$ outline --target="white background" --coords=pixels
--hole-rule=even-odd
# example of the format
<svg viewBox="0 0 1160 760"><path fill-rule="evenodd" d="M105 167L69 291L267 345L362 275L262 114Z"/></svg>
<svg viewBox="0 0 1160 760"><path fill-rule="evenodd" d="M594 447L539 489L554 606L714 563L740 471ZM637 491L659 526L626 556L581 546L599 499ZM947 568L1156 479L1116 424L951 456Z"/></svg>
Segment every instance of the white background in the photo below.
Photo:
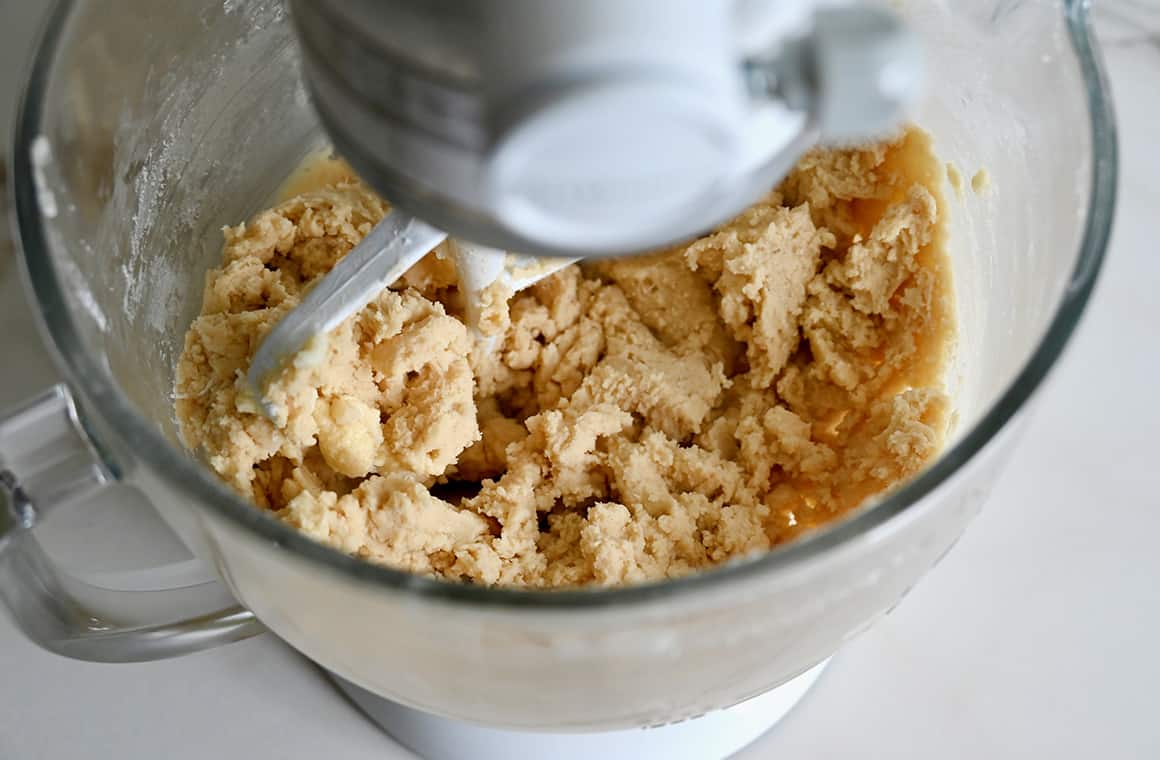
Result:
<svg viewBox="0 0 1160 760"><path fill-rule="evenodd" d="M1122 155L1119 211L1110 254L1093 302L1069 351L1041 395L1037 415L988 506L959 545L889 617L841 651L798 709L740 757L753 758L1160 758L1160 463L1160 353L1160 245L1160 37L1117 31L1106 52L1119 111ZM0 759L9 760L92 758L253 758L383 760L410 757L347 705L315 668L270 635L179 660L139 665L97 665L71 661L37 650L0 613ZM0 408L26 395L56 376L34 333L9 257L0 250ZM11 88L20 52L22 2L1 3L0 87ZM8 91L0 91L0 117L6 117Z"/></svg>

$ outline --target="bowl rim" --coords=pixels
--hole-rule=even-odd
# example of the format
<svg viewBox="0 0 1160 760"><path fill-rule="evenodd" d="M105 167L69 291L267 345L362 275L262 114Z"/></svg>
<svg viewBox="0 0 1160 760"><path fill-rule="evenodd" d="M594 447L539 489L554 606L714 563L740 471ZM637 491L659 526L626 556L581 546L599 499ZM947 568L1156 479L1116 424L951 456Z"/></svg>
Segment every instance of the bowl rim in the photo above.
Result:
<svg viewBox="0 0 1160 760"><path fill-rule="evenodd" d="M1047 330L1033 352L1005 390L969 431L917 476L889 494L784 545L757 556L720 565L681 577L625 587L549 589L480 586L422 576L357 559L310 538L266 512L253 506L167 440L133 405L84 345L63 293L63 285L53 265L34 182L32 151L46 105L45 96L56 53L76 0L58 0L43 27L18 109L11 149L13 229L20 249L25 288L34 296L39 323L71 387L79 389L83 414L97 416L120 442L178 493L252 535L320 568L384 590L474 608L573 611L668 602L744 580L765 580L876 533L879 528L915 511L915 507L985 448L1020 411L1056 363L1084 311L1101 268L1110 234L1116 200L1118 148L1110 88L1090 25L1089 0L1061 0L1061 8L1085 90L1091 138L1090 186L1084 229L1072 273Z"/></svg>

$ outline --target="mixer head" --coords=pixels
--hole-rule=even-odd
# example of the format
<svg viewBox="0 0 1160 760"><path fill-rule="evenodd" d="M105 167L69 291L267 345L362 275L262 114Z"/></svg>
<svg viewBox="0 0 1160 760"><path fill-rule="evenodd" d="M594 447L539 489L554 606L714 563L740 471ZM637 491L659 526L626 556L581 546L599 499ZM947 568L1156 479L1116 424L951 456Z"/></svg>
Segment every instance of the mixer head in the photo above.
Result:
<svg viewBox="0 0 1160 760"><path fill-rule="evenodd" d="M291 0L306 79L317 111L336 148L370 184L399 207L455 235L497 248L545 255L602 256L653 249L701 234L732 216L773 187L807 149L817 143L869 139L890 131L920 88L921 58L917 42L891 12L870 5L790 0Z"/></svg>

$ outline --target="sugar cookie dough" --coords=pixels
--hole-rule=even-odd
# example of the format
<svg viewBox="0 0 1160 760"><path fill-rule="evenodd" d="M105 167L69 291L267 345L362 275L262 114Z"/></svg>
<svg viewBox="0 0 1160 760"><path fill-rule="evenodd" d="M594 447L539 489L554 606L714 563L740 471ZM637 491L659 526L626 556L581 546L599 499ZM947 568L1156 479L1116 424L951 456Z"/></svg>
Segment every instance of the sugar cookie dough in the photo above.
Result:
<svg viewBox="0 0 1160 760"><path fill-rule="evenodd" d="M271 390L285 412L275 422L264 418L243 391L242 377L261 337L387 212L387 205L349 173L340 172L225 232L224 262L208 274L202 311L188 332L178 371L176 406L184 440L233 488L303 532L350 554L408 571L483 584L555 586L626 584L673 577L772 547L841 514L917 472L938 453L950 412L941 384L953 327L937 187L943 176L924 133L912 129L893 142L852 149L814 151L767 197L702 240L657 255L569 267L526 291L490 305L487 325L499 348L489 353L464 325L453 263L441 246L393 287L312 347L313 360L297 362Z"/></svg>

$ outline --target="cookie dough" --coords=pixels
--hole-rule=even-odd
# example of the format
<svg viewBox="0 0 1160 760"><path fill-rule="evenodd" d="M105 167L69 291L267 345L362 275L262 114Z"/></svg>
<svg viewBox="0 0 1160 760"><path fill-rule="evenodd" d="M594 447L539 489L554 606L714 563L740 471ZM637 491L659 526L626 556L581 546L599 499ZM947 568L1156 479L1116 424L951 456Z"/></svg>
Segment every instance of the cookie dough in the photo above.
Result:
<svg viewBox="0 0 1160 760"><path fill-rule="evenodd" d="M467 329L447 244L432 252L393 287L314 346L270 390L284 413L273 422L260 415L241 379L262 336L387 212L387 205L348 172L330 168L322 181L225 232L224 262L208 274L202 311L189 330L178 369L176 408L184 438L231 487L295 527L349 554L413 572L469 582L540 587L636 583L676 576L768 549L857 506L918 472L940 449L950 416L941 381L952 337L951 292L937 189L943 175L925 134L913 129L891 142L850 149L814 151L767 197L704 239L656 255L573 266L519 294L492 298L486 323L497 349Z"/></svg>

